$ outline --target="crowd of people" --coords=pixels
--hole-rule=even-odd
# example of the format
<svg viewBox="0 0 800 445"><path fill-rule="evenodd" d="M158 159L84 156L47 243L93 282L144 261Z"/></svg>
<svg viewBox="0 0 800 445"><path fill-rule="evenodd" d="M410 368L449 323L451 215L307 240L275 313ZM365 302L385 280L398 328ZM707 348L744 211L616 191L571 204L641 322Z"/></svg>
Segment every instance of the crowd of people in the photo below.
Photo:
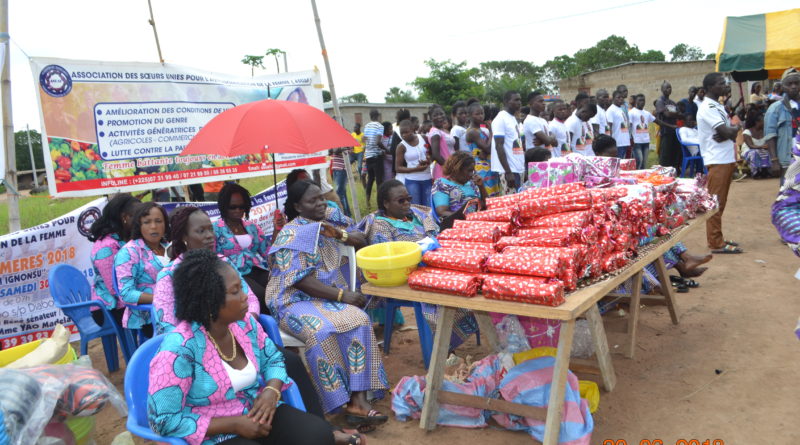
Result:
<svg viewBox="0 0 800 445"><path fill-rule="evenodd" d="M214 223L200 207L180 206L170 215L156 202L142 202L127 193L112 197L91 229L92 259L95 269L94 298L104 303L117 323L128 328L166 335L151 367L148 409L151 428L161 435L183 437L191 444L210 443L240 444L309 443L364 444L365 434L389 419L371 405L390 387L372 322L384 302L350 287L340 246L361 247L389 241L416 241L439 233L469 213L486 208L486 198L526 188L526 165L570 153L635 159L641 169L648 165L651 125L657 125L660 164L681 169L681 144L695 142L708 172L708 190L719 197L719 212L707 222L708 247L715 253L742 253L739 243L722 237L722 218L737 159L736 139L741 135L754 177L775 173L788 166L797 132L800 73L787 69L779 99L768 97L742 108L725 105L730 89L723 75L712 72L678 104L670 99L671 86L665 81L651 114L641 93L629 97L625 85L590 96L580 92L574 101L546 103L540 91L527 94L524 108L520 92L506 92L501 110L473 99L455 102L449 115L440 105L430 106L429 121L414 120L406 109L398 111L395 124L383 122L377 109L370 113L371 122L353 132L364 144L351 150L369 202L374 188L376 209L360 221L353 221L345 190L348 169L342 149L331 150L334 190L304 170L293 171L286 179L287 196L283 210L275 215L273 233L266 234L249 218L252 202L246 188L229 182L218 191L219 219ZM666 254L667 264L679 272L675 287L693 287L712 255L692 255L680 244ZM303 342L306 367L298 354L273 345L256 319L262 313L276 318L281 329ZM458 312L450 345L453 350L478 330L470 311ZM298 388L307 409L305 413L280 402L281 391L291 379ZM342 430L329 424L325 415L341 412L354 430ZM789 204L781 206L778 218L795 225L796 213ZM438 306L422 305L430 329L435 329ZM135 307L142 304L153 304L153 316ZM790 189L784 203L796 203ZM787 182L794 191L797 177ZM746 129L735 123L738 114Z"/></svg>

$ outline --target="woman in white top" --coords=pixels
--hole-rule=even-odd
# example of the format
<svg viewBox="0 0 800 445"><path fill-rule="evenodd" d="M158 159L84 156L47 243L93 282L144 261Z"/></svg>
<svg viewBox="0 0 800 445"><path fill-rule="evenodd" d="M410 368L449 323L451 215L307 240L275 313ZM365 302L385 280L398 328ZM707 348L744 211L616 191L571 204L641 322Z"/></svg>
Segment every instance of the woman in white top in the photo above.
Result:
<svg viewBox="0 0 800 445"><path fill-rule="evenodd" d="M770 173L771 159L764 134L764 115L760 112L756 110L751 110L746 119L745 126L746 128L743 133L742 156L748 163L751 173L754 178L770 177Z"/></svg>
<svg viewBox="0 0 800 445"><path fill-rule="evenodd" d="M422 136L414 133L412 121L404 120L399 123L399 131L402 141L396 148L395 165L397 173L397 179L403 181L412 199L412 204L428 206L431 194L432 178L430 169L431 155L426 143Z"/></svg>

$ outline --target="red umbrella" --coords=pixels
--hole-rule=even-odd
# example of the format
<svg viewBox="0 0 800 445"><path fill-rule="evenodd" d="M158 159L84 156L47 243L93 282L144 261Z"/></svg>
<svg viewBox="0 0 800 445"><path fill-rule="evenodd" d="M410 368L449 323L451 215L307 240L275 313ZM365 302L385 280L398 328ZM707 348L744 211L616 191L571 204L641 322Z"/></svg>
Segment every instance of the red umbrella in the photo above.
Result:
<svg viewBox="0 0 800 445"><path fill-rule="evenodd" d="M182 151L180 155L201 154L213 154L230 157L267 152L272 153L287 153L310 154L333 148L354 146L358 143L339 123L322 111L312 106L297 102L268 99L237 106L217 115L202 128Z"/></svg>
<svg viewBox="0 0 800 445"><path fill-rule="evenodd" d="M250 154L281 153L312 154L333 148L356 146L358 142L335 120L322 111L312 106L298 102L266 99L237 106L218 114L202 128L182 151L181 155L211 154L232 157ZM275 163L273 158L273 171L274 181L277 185ZM277 206L277 192L275 198Z"/></svg>

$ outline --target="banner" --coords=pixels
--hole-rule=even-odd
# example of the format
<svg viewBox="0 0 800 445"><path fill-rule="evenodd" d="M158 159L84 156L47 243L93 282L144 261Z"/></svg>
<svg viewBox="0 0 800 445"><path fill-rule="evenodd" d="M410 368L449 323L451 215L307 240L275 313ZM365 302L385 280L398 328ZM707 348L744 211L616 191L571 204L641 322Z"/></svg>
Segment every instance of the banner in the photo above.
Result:
<svg viewBox="0 0 800 445"><path fill-rule="evenodd" d="M99 217L107 198L99 198L67 214L41 225L6 235L0 236L0 348L5 349L42 338L47 338L56 324L61 323L73 332L72 341L78 340L77 329L67 317L55 305L49 290L48 276L50 269L59 264L69 264L80 270L91 284L94 280L94 272L91 260L92 243L85 237L92 223Z"/></svg>
<svg viewBox="0 0 800 445"><path fill-rule="evenodd" d="M90 196L125 191L157 189L169 186L260 176L266 171L271 174L273 160L281 173L296 168L327 168L326 151L311 155L261 153L229 158L203 155L178 156L192 138L214 116L234 106L268 98L300 102L322 109L321 81L318 70L247 78L216 73L169 64L81 61L32 57L31 63L41 110L42 134L50 194L57 197Z"/></svg>

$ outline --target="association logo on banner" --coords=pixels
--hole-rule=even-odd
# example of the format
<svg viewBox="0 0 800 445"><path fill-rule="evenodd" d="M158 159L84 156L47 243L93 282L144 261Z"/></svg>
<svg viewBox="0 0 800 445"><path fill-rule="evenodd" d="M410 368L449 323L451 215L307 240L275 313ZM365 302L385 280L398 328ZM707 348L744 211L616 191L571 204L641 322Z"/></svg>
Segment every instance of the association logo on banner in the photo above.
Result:
<svg viewBox="0 0 800 445"><path fill-rule="evenodd" d="M66 69L58 65L48 65L41 71L39 81L42 88L48 95L55 97L63 97L70 93L72 89L72 80Z"/></svg>

